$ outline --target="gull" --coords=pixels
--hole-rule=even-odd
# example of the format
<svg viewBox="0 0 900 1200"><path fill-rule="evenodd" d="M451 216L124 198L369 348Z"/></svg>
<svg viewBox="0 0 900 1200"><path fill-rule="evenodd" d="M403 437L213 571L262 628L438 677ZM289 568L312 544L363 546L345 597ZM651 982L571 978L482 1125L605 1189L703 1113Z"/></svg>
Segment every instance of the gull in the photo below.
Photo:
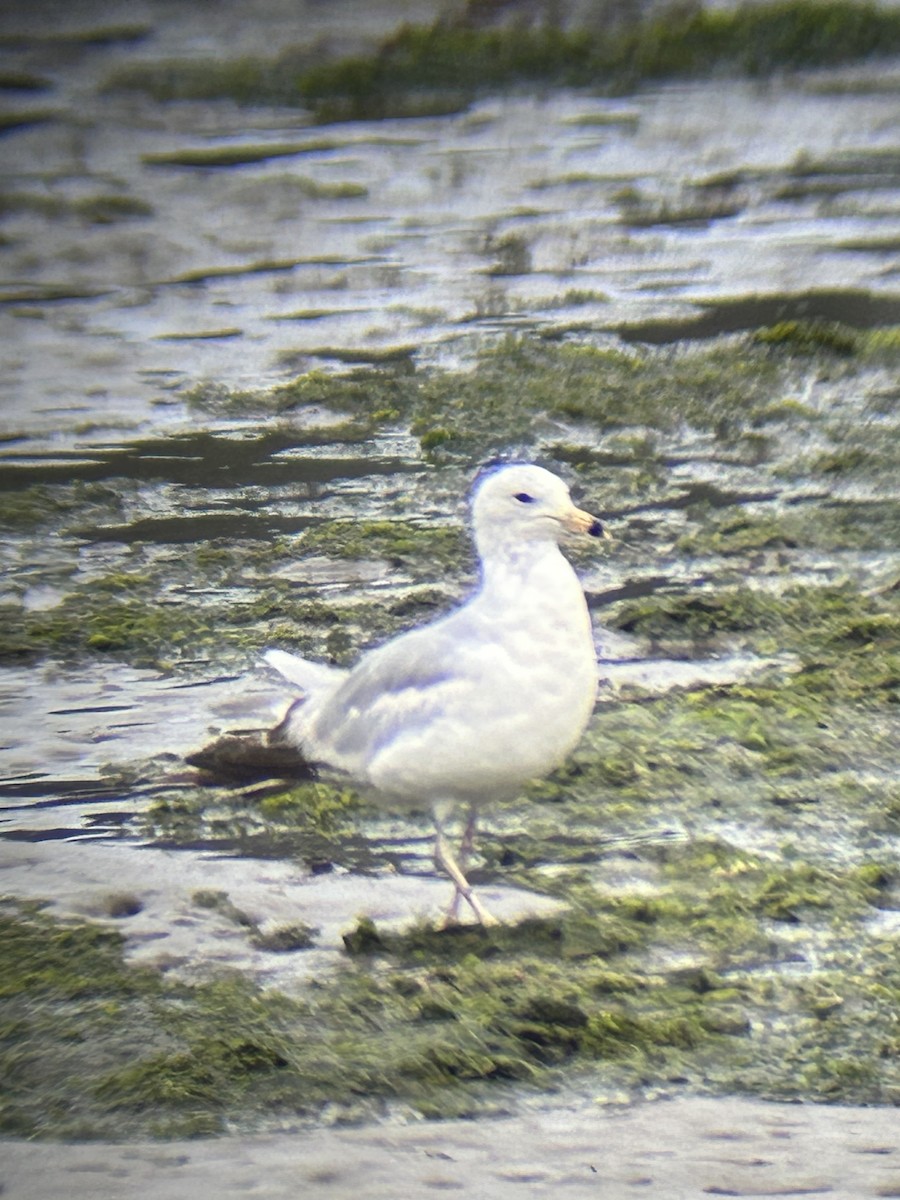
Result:
<svg viewBox="0 0 900 1200"><path fill-rule="evenodd" d="M345 773L387 807L430 807L436 828L434 862L451 878L456 890L444 923L454 923L463 900L483 925L498 923L475 894L463 871L473 850L479 809L490 803L515 797L529 781L545 775L563 762L579 740L595 706L598 671L589 612L579 580L557 544L563 531L608 538L599 520L574 506L565 483L551 472L532 464L509 463L486 469L475 482L471 502L471 518L481 575L474 595L447 615L397 636L364 654L349 671L310 661L277 649L266 651L265 660L301 691L272 737L299 749L308 762ZM458 857L452 853L445 830L452 813L463 809L468 817Z"/></svg>

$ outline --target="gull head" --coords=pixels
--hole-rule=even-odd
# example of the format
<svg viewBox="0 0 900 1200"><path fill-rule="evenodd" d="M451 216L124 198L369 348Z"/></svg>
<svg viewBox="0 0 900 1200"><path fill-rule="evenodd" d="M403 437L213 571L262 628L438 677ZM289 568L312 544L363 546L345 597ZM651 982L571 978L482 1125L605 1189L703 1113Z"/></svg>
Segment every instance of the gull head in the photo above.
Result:
<svg viewBox="0 0 900 1200"><path fill-rule="evenodd" d="M514 547L526 542L558 541L562 531L601 537L607 536L599 520L574 505L565 482L552 473L536 465L515 463L494 467L483 474L476 484L472 502L472 511L476 542L481 552L496 547Z"/></svg>

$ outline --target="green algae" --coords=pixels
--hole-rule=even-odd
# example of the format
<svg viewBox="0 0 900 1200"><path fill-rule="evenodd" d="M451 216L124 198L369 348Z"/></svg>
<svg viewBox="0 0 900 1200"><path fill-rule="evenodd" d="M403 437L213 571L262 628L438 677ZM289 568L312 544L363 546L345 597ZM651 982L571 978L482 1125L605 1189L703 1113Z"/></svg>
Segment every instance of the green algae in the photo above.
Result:
<svg viewBox="0 0 900 1200"><path fill-rule="evenodd" d="M863 337L855 331L836 322L789 320L757 331L754 338L759 344L786 347L797 353L808 354L817 353L823 350L842 356L848 356L858 353L863 344Z"/></svg>
<svg viewBox="0 0 900 1200"><path fill-rule="evenodd" d="M352 348L325 345L298 352L288 350L279 355L279 361L287 366L292 366L299 360L305 363L310 357L331 360L338 363L355 365L360 364L406 369L411 368L413 356L418 347L411 342L378 347Z"/></svg>
<svg viewBox="0 0 900 1200"><path fill-rule="evenodd" d="M718 349L667 357L564 343L557 345L511 338L481 355L477 371L460 379L441 375L428 380L414 403L411 428L422 440L440 430L439 456L471 454L476 445L494 453L524 439L533 438L548 419L557 418L586 423L598 429L645 425L661 430L674 430L682 421L712 431L727 440L739 415L745 421L747 409L770 390L776 371L761 355L737 355Z"/></svg>
<svg viewBox="0 0 900 1200"><path fill-rule="evenodd" d="M772 3L741 6L732 10L708 10L690 5L675 14L674 30L669 24L673 13L661 12L636 33L633 45L634 63L643 78L703 73L728 66L750 76L764 75L779 69L830 65L880 53L899 38L895 22L881 23L881 13L874 5L836 2L798 4L783 0ZM886 45L878 45L882 34L888 39Z"/></svg>
<svg viewBox="0 0 900 1200"><path fill-rule="evenodd" d="M852 1102L897 1105L897 1083L889 1063L897 1050L896 1023L890 1016L890 1008L898 1001L895 939L873 938L867 944L865 954L849 949L829 955L818 977L792 988L775 979L761 986L773 1011L765 1040L783 1056L776 1076L767 1078L765 1070L748 1061L737 1072L738 1085L772 1098L810 1099L825 1103ZM869 1014L864 1022L859 1020L862 1010Z"/></svg>
<svg viewBox="0 0 900 1200"><path fill-rule="evenodd" d="M844 874L795 863L786 873L708 843L668 860L675 893L654 896L575 889L570 912L497 929L416 927L397 935L363 921L344 938L352 957L344 968L292 998L259 989L234 975L190 985L124 964L118 935L83 924L60 924L34 909L5 913L0 949L11 961L3 992L2 1051L6 1067L3 1130L35 1137L189 1136L315 1119L325 1106L349 1119L376 1116L396 1102L430 1117L478 1113L510 1088L558 1087L564 1078L597 1092L635 1090L672 1077L704 1091L738 1087L770 1096L889 1102L898 1081L890 1060L899 979L889 940L854 946L855 924L815 975L773 976L757 966L774 952L765 924L806 921L810 912L847 912L842 895L855 888L857 905L884 897L894 871L876 863ZM302 931L279 931L262 948L290 954L309 944ZM252 924L219 893L198 893L194 901L230 915L252 934ZM665 961L678 946L691 948L691 965ZM132 1029L139 1018L143 1037L135 1054Z"/></svg>
<svg viewBox="0 0 900 1200"><path fill-rule="evenodd" d="M361 600L357 597L312 598L286 581L265 578L273 562L291 566L308 556L379 557L410 570L418 580L433 580L436 563L456 572L471 556L461 530L376 522L373 528L337 522L324 524L321 534L287 543L224 546L201 542L173 562L171 556L156 557L139 543L129 555L129 569L98 576L71 586L53 607L33 611L16 603L1 604L0 663L34 662L43 657L72 662L81 658L102 658L165 671L196 671L199 661L218 669L245 667L268 645L280 645L342 663L353 657L364 643L380 639L431 615L448 601L445 593L426 586L414 587L404 594Z"/></svg>
<svg viewBox="0 0 900 1200"><path fill-rule="evenodd" d="M319 371L308 372L287 383L268 389L230 389L207 383L195 385L186 395L187 402L198 410L219 416L278 415L320 406L329 412L352 414L359 423L358 437L369 435L374 425L397 419L408 405L409 384L406 371L401 368L357 368L338 376ZM322 435L333 441L354 440L354 427L335 427L329 424Z"/></svg>
<svg viewBox="0 0 900 1200"><path fill-rule="evenodd" d="M558 307L575 307L596 304L609 304L609 297L606 293L590 289L580 288L568 288L561 295L557 294L542 302L538 301L537 306L542 309Z"/></svg>
<svg viewBox="0 0 900 1200"><path fill-rule="evenodd" d="M306 154L315 149L315 143L262 143L257 145L248 144L205 146L144 154L140 160L148 166L208 169L229 168ZM293 193L305 199L318 200L336 200L365 198L369 190L363 185L349 181L325 182L302 176L290 176L290 186Z"/></svg>
<svg viewBox="0 0 900 1200"><path fill-rule="evenodd" d="M62 113L56 110L48 109L35 109L31 110L6 111L0 114L0 136L19 130L60 120L62 119Z"/></svg>
<svg viewBox="0 0 900 1200"><path fill-rule="evenodd" d="M765 433L778 424L796 425L798 417L814 421L816 414L785 392L792 382L798 344L815 372L823 356L849 355L853 371L877 356L885 363L896 361L897 347L886 329L859 333L834 324L789 322L738 341L658 350L647 347L625 350L510 336L481 352L472 371L460 372L416 368L406 357L337 376L320 371L308 372L285 384L264 391L224 389L207 383L192 390L187 399L197 408L220 415L276 414L287 417L314 407L349 415L352 425L331 435L356 437L390 425L406 425L436 462L456 458L471 463L538 437L550 421L582 422L594 430L609 431L637 426L672 435L684 427L711 433L724 444L742 443L747 453L769 457Z"/></svg>
<svg viewBox="0 0 900 1200"><path fill-rule="evenodd" d="M108 90L140 90L161 101L229 98L241 104L297 104L295 78L298 65L296 51L290 51L273 60L244 57L228 60L177 60L142 63L119 68L110 75L106 85Z"/></svg>
<svg viewBox="0 0 900 1200"><path fill-rule="evenodd" d="M375 855L361 845L355 831L371 814L358 792L321 779L297 779L297 770L290 784L275 770L258 769L264 758L257 757L255 773L249 775L250 788L237 788L221 768L191 783L178 785L164 779L155 787L153 798L138 822L143 836L180 846L217 844L252 856L261 848L267 855L277 848L279 854L314 865L338 862L356 869L371 870ZM218 910L238 925L252 926L222 892L199 892L193 897L197 905Z"/></svg>
<svg viewBox="0 0 900 1200"><path fill-rule="evenodd" d="M466 15L440 19L429 26L406 25L371 51L343 59L316 61L302 51L288 50L272 60L243 58L227 62L200 60L134 64L114 72L106 86L146 90L158 99L206 99L228 97L240 103L273 103L306 105L318 121L456 112L487 91L534 85L590 87L596 91L622 92L650 80L726 73L761 77L782 70L850 62L900 48L900 22L891 10L840 0L800 3L795 0L779 0L773 3L709 10L691 3L610 24L606 10L583 13L584 27L566 28L550 20L531 24L521 19L485 28Z"/></svg>
<svg viewBox="0 0 900 1200"><path fill-rule="evenodd" d="M408 966L441 962L466 962L470 956L490 961L521 956L566 962L605 959L644 939L640 930L615 917L608 905L604 912L596 897L591 897L594 902L589 912L585 900L578 910L557 918L527 918L513 925L489 928L458 925L443 930L425 923L399 934L379 932L371 921L363 920L344 939L346 949L352 956L373 955L387 956Z"/></svg>
<svg viewBox="0 0 900 1200"><path fill-rule="evenodd" d="M859 331L861 356L874 352L882 339L889 352L896 352L896 328L900 307L892 296L862 288L810 288L800 293L778 292L708 299L700 314L657 318L652 317L640 322L625 322L618 326L618 332L629 342L669 345L688 339L707 339L730 333L755 333L770 327L785 326L789 331L795 321L800 331L831 326L855 331ZM779 349L777 338L769 341L775 350Z"/></svg>
<svg viewBox="0 0 900 1200"><path fill-rule="evenodd" d="M25 996L48 996L65 1001L98 995L126 995L147 985L156 976L137 972L131 974L123 969L121 960L122 940L120 933L87 924L73 926L58 924L42 912L39 905L24 905L21 916L14 906L5 901L0 916L0 952L3 966L0 997L9 999Z"/></svg>
<svg viewBox="0 0 900 1200"><path fill-rule="evenodd" d="M531 248L526 237L516 233L507 233L497 237L487 237L484 247L484 253L494 259L487 271L489 276L515 276L529 273L532 268Z"/></svg>
<svg viewBox="0 0 900 1200"><path fill-rule="evenodd" d="M123 495L113 486L104 481L78 480L74 483L44 482L24 483L22 476L33 478L40 475L40 469L8 474L0 491L0 522L5 530L18 536L40 531L71 537L73 524L108 521L121 518L123 507Z"/></svg>
<svg viewBox="0 0 900 1200"><path fill-rule="evenodd" d="M9 914L3 944L27 960L39 950L45 971L54 981L49 991L28 987L31 976L20 968L14 979L24 984L31 1004L26 1014L10 984L5 992L4 1049L16 1068L7 1075L3 1129L32 1136L124 1137L142 1131L164 1136L217 1132L236 1117L249 1129L286 1116L311 1117L326 1104L360 1114L397 1099L435 1115L461 1089L476 1089L475 1104L485 1102L478 1090L515 1080L534 1084L566 1062L623 1062L637 1073L645 1063L677 1060L710 1037L697 1016L673 1013L631 979L624 979L620 1004L615 974L589 964L575 980L549 960L480 961L472 955L436 967L394 968L377 972L351 965L331 980L312 985L301 1000L263 992L232 976L192 987L125 966L118 937L82 924L60 925L39 914ZM81 950L102 945L103 971L92 973L89 995L70 983L71 962ZM135 1055L132 1022L141 1019L141 1048ZM77 1117L66 1105L79 1092ZM78 1068L77 1080L59 1068Z"/></svg>
<svg viewBox="0 0 900 1200"><path fill-rule="evenodd" d="M900 506L888 498L857 503L850 500L838 506L783 510L777 513L755 514L727 509L721 513L709 513L690 531L677 538L676 551L687 557L723 556L728 559L751 556L761 551L836 550L879 549L891 540L900 526ZM871 467L871 460L860 456L855 446L841 453L837 451L823 452L812 459L795 460L791 469L826 474L836 474Z"/></svg>
<svg viewBox="0 0 900 1200"><path fill-rule="evenodd" d="M752 632L764 638L776 636L780 648L816 658L856 657L856 649L878 643L880 649L891 655L900 644L900 623L895 596L865 595L848 585L823 588L793 587L773 595L750 587L721 588L708 594L662 594L621 604L611 621L617 628L653 639L708 639L720 634ZM767 529L753 531L768 543L772 533ZM758 537L748 538L749 546L758 547Z"/></svg>
<svg viewBox="0 0 900 1200"><path fill-rule="evenodd" d="M486 91L539 83L621 92L650 79L706 76L720 71L761 77L786 68L831 65L889 52L900 45L900 25L894 14L873 5L831 0L809 4L788 0L712 12L698 5L677 5L644 17L609 24L606 14L585 13L586 28L565 28L548 20L539 25L517 20L487 29L465 17L439 19L431 26L405 25L371 52L311 65L293 51L274 59L136 65L117 71L108 86L146 89L159 99L228 96L239 102L305 103L318 121L383 118L387 116L455 112ZM598 19L604 21L604 37L594 30Z"/></svg>
<svg viewBox="0 0 900 1200"><path fill-rule="evenodd" d="M0 520L6 529L26 530L36 528L44 524L59 511L59 503L53 490L41 484L31 484L21 488L0 493Z"/></svg>
<svg viewBox="0 0 900 1200"><path fill-rule="evenodd" d="M895 1102L897 962L893 941L867 935L868 921L897 902L897 862L872 840L878 821L896 822L897 796L854 775L858 761L889 760L897 741L896 707L888 690L871 689L856 657L873 645L889 653L899 634L893 599L841 589L796 589L768 608L741 594L717 624L757 623L811 659L809 667L744 684L702 688L652 699L605 701L570 766L534 788L521 812L526 838L511 807L506 832L485 832L472 878L514 881L566 901L564 913L500 928L415 926L400 935L363 920L345 936L349 965L292 1000L230 978L190 987L121 966L121 940L103 931L61 928L33 909L13 919L11 990L30 999L27 1019L15 1005L6 1020L7 1093L3 1128L26 1136L183 1136L315 1119L325 1106L351 1120L377 1115L396 1102L430 1117L477 1114L513 1088L555 1088L565 1081L598 1093L651 1089L676 1076L684 1086L709 1091L741 1089L769 1097L876 1103ZM179 792L156 801L150 820L165 837L251 847L262 832L267 846L360 869L359 850L344 837L348 819L367 825L367 811L328 785L313 783L248 801L241 793ZM262 931L222 893L197 893L194 902L222 913L262 949L299 953L315 935L304 929ZM639 840L629 848L627 880L610 887L616 833L655 819L675 806L694 837ZM832 860L828 833L837 823L866 829L871 851L848 865ZM802 961L810 938L817 950L799 973L781 975L774 965L786 954ZM712 834L718 821L743 829L759 850ZM824 648L833 659L825 690L809 687ZM60 1065L78 1073L81 1091L75 1100ZM136 1058L131 1033L137 1013L145 1036ZM652 619L679 623L682 614L667 608ZM882 655L868 652L870 674L879 672ZM366 866L387 863L372 845ZM809 810L821 841L804 827Z"/></svg>
<svg viewBox="0 0 900 1200"><path fill-rule="evenodd" d="M417 926L399 935L362 921L344 940L364 977L366 1011L383 1035L396 1019L454 1031L454 1037L423 1042L421 1059L404 1043L404 1097L429 1116L478 1111L490 1089L510 1084L549 1087L548 1068L602 1087L640 1087L671 1072L704 1089L739 1087L771 1096L884 1101L891 1093L893 1074L871 1069L890 1037L891 1017L878 984L884 965L869 963L865 925L872 915L896 903L896 863L876 855L844 868L830 860L827 842L801 853L787 841L786 819L811 807L825 837L836 821L871 826L873 812L889 814L890 796L854 783L849 775L864 746L870 758L879 747L874 724L843 724L835 706L803 705L771 683L706 689L640 702L604 706L570 768L534 789L525 815L530 836L484 832L475 880L503 879L558 896L571 906L564 914L494 929ZM677 795L680 819L701 825L720 820L768 830L781 845L780 854L760 853L712 837L639 842L631 852L631 873L646 880L638 892L606 885L611 834L671 807ZM782 927L830 940L826 968L769 983ZM788 1067L813 1040L808 1022L825 1021L835 1045L818 1069L804 1071L805 1093ZM796 751L787 775L767 783L767 763L787 745ZM863 1036L866 1070L843 1072L839 1064ZM329 858L352 868L356 860L338 840L329 843ZM835 743L844 754L845 775L835 774ZM887 730L882 752L891 754L896 725ZM619 747L616 769L604 747ZM861 1036L860 1012L874 1018ZM852 1003L834 1001L847 993L852 978ZM574 851L567 858L560 829ZM377 981L375 1001L367 991Z"/></svg>
<svg viewBox="0 0 900 1200"><path fill-rule="evenodd" d="M274 820L293 825L301 824L313 829L320 834L330 835L343 828L361 806L360 796L351 789L341 788L322 782L315 782L267 796L261 801L260 810L269 823Z"/></svg>
<svg viewBox="0 0 900 1200"><path fill-rule="evenodd" d="M26 70L6 68L0 71L0 89L7 91L44 91L53 88L50 80Z"/></svg>
<svg viewBox="0 0 900 1200"><path fill-rule="evenodd" d="M6 662L28 661L47 654L63 660L96 655L169 670L182 659L234 662L265 643L266 633L273 635L287 622L295 635L305 627L334 624L340 618L332 609L315 601L295 601L285 593L247 599L246 604L199 605L175 598L167 602L158 598L159 581L156 575L114 574L77 587L50 610L32 612L15 605L3 605L4 631L0 644L0 659Z"/></svg>
<svg viewBox="0 0 900 1200"><path fill-rule="evenodd" d="M0 196L0 215L4 216L19 213L32 213L49 219L76 218L90 224L105 225L152 215L153 209L149 203L137 197L114 193L102 193L72 199L45 193L8 192Z"/></svg>
<svg viewBox="0 0 900 1200"><path fill-rule="evenodd" d="M798 415L788 404L784 409L773 408L773 397L788 385L787 364L751 344L683 347L667 353L648 349L612 350L565 342L560 344L510 338L480 356L477 369L467 377L435 376L424 380L412 408L412 430L421 437L441 429L443 454L470 454L477 443L489 450L501 450L513 442L538 435L547 419L570 420L607 433L637 427L671 435L686 427L711 433L725 445L745 441L770 423ZM646 445L646 432L638 444Z"/></svg>
<svg viewBox="0 0 900 1200"><path fill-rule="evenodd" d="M900 617L894 592L871 596L847 587L788 589L776 597L749 589L722 590L710 596L664 596L623 605L614 622L619 628L651 638L658 645L708 644L724 634L737 635L764 653L774 648L796 655L795 668L774 685L766 682L729 690L729 695L755 706L759 722L767 716L772 729L767 733L761 724L755 736L764 740L771 749L779 743L777 728L786 715L793 714L809 723L822 720L826 707L838 704L860 709L891 707L900 698ZM802 750L803 737L798 737L793 752L785 744L772 760L783 763ZM806 746L815 747L820 740L812 729L808 730Z"/></svg>
<svg viewBox="0 0 900 1200"><path fill-rule="evenodd" d="M414 569L418 574L426 570L432 578L448 571L458 575L464 567L470 571L472 567L472 553L469 539L464 530L457 526L419 525L402 520L362 521L336 520L323 522L303 532L298 538L297 553L301 556L320 554L337 558L360 559L372 558L385 560L390 564Z"/></svg>
<svg viewBox="0 0 900 1200"><path fill-rule="evenodd" d="M685 189L683 194L676 199L657 199L646 196L638 189L630 187L621 190L612 198L619 204L622 223L635 228L647 228L659 225L701 225L735 216L742 211L743 202L738 199L711 194L704 188Z"/></svg>
<svg viewBox="0 0 900 1200"><path fill-rule="evenodd" d="M22 487L19 472L9 469L0 503L6 526L24 536L58 533L74 567L79 539L119 541L128 548L119 571L66 585L60 604L37 612L7 602L0 651L5 660L99 655L164 668L201 659L232 667L274 641L344 662L361 644L384 636L447 603L446 593L426 590L438 578L456 595L473 576L470 543L458 519L448 525L390 514L378 520L315 519L304 514L281 524L296 535L271 537L272 521L236 493L233 514L212 517L206 532L196 518L125 519L135 488L116 472L196 483L198 461L211 479L224 468L238 488L253 486L262 459L269 463L275 487L287 487L292 468L275 460L281 450L363 441L379 430L411 430L430 463L466 466L546 438L545 458L570 465L595 510L611 512L613 530L652 543L657 536L639 510L673 507L686 515L673 543L678 556L718 562L707 588L681 595L673 587L617 608L609 619L618 628L664 645L710 645L736 638L761 652L797 648L785 631L808 622L826 649L831 643L813 604L839 604L832 592L784 599L759 589L735 588L727 572L754 566L754 556L770 555L785 584L788 564L811 551L876 551L892 545L900 528L900 510L890 497L847 497L834 505L773 503L786 479L895 476L898 462L891 396L871 389L860 419L834 405L815 407L796 400L832 362L856 390L896 360L896 348L882 336L875 365L868 340L875 334L860 334L860 351L846 358L818 344L798 358L790 345L741 338L699 347L615 350L574 343L508 337L482 353L470 372L415 368L410 362L355 369L337 376L314 370L271 389L234 391L204 383L186 397L194 409L217 417L264 418L263 434L238 441L208 434L144 443L79 464L29 471L41 481ZM399 599L354 596L313 599L277 574L287 565L302 580L302 561L308 557L379 560L407 573L423 589ZM762 489L754 496L698 483L680 491L668 482L667 457L685 436L711 439L718 452L757 467ZM889 685L894 652L881 637L886 652L880 687ZM571 550L585 567L597 560L594 546ZM184 546L177 559L154 548L170 541ZM843 673L867 664L862 647ZM860 606L877 615L878 600ZM77 482L58 483L64 471Z"/></svg>
<svg viewBox="0 0 900 1200"><path fill-rule="evenodd" d="M152 33L152 26L135 23L122 23L69 29L42 28L19 33L11 32L0 35L0 45L10 47L23 47L40 46L84 48L113 46L119 43L133 43L141 41Z"/></svg>
<svg viewBox="0 0 900 1200"><path fill-rule="evenodd" d="M241 928L249 931L251 945L259 949L286 953L311 948L315 943L315 937L320 931L301 922L263 930L256 921L234 905L225 892L205 889L194 892L192 902L199 907L215 911Z"/></svg>
<svg viewBox="0 0 900 1200"><path fill-rule="evenodd" d="M70 658L92 653L108 654L143 666L160 666L178 657L180 647L193 656L215 649L222 635L213 615L184 607L162 605L153 600L133 599L114 599L114 589L104 594L86 589L87 595L69 595L57 607L47 612L29 613L14 606L5 606L5 630L0 654L6 662L48 654L61 658ZM130 586L137 587L139 582L130 579Z"/></svg>
<svg viewBox="0 0 900 1200"><path fill-rule="evenodd" d="M295 156L307 149L303 143L264 143L257 145L237 145L208 146L164 152L158 152L142 155L142 162L151 166L166 166L208 168L227 167L257 163L277 158Z"/></svg>

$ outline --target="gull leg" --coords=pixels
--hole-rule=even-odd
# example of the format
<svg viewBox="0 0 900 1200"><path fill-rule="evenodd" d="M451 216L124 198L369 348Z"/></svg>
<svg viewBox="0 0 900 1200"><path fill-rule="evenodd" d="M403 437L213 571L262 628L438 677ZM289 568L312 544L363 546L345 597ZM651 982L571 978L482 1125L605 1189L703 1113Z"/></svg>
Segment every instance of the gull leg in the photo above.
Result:
<svg viewBox="0 0 900 1200"><path fill-rule="evenodd" d="M475 895L446 841L442 828L439 825L435 844L434 859L437 866L448 874L456 887L455 905L457 905L460 897L466 901L481 924L487 926L499 924L498 920L487 911Z"/></svg>
<svg viewBox="0 0 900 1200"><path fill-rule="evenodd" d="M469 809L467 821L460 847L458 859L464 871L474 847L478 815L478 810L474 804Z"/></svg>
<svg viewBox="0 0 900 1200"><path fill-rule="evenodd" d="M469 809L468 816L457 860L460 871L464 874L470 857L474 847L478 813L476 808L473 804ZM449 925L454 924L458 921L459 905L463 894L457 886L451 903L446 914L444 924Z"/></svg>

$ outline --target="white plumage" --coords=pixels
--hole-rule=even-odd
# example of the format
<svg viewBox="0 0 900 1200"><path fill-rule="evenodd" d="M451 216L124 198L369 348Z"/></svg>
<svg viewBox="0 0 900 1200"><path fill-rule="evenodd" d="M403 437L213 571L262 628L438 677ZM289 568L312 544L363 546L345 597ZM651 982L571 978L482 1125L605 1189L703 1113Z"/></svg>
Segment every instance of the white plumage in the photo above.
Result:
<svg viewBox="0 0 900 1200"><path fill-rule="evenodd" d="M305 694L291 706L279 733L310 761L335 768L382 794L390 804L431 805L437 828L435 860L453 879L457 890L447 920L454 920L462 897L483 923L492 921L463 875L465 857L471 852L478 809L493 800L515 796L528 781L558 767L578 741L595 705L597 667L589 613L579 581L557 545L562 530L601 536L601 523L574 506L564 482L541 467L512 463L489 471L477 482L471 503L474 535L481 566L480 587L466 603L432 623L403 634L364 655L350 671L313 663L278 650L267 651L266 660ZM442 826L458 804L466 807L468 822L458 862L448 847Z"/></svg>

